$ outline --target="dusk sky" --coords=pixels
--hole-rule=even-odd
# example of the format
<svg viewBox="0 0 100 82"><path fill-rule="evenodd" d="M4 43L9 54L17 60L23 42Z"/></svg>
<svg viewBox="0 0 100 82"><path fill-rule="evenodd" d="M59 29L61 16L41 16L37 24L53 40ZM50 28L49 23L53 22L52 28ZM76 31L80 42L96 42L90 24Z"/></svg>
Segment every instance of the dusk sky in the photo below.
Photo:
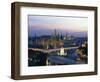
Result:
<svg viewBox="0 0 100 82"><path fill-rule="evenodd" d="M85 18L81 17L68 17L54 16L41 16L35 15L37 16L33 15L29 15L31 16L28 16L28 32L29 36L34 36L36 32L37 36L45 35L49 35L53 34L55 29L57 30L57 32L64 34L69 33L76 36L85 36L87 35L88 27L88 18L84 17Z"/></svg>

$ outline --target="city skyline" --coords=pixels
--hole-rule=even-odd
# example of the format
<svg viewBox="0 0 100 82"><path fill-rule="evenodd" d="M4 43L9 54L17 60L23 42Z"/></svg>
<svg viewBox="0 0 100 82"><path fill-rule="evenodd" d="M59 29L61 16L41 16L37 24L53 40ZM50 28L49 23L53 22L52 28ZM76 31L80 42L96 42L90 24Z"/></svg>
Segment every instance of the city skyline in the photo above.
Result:
<svg viewBox="0 0 100 82"><path fill-rule="evenodd" d="M65 17L51 16L37 16L31 15L29 16L28 17L28 33L29 37L31 36L35 36L33 35L37 34L37 36L47 35L51 35L53 34L55 29L56 29L58 33L65 35L66 33L69 34L76 36L80 36L82 37L87 36L88 26L88 22L87 18L77 17Z"/></svg>
<svg viewBox="0 0 100 82"><path fill-rule="evenodd" d="M87 64L88 62L88 53L87 49L88 39L87 32L88 34L88 18L78 17L68 17L50 16L28 16L28 65L29 67L34 66L45 66L60 65L83 64Z"/></svg>

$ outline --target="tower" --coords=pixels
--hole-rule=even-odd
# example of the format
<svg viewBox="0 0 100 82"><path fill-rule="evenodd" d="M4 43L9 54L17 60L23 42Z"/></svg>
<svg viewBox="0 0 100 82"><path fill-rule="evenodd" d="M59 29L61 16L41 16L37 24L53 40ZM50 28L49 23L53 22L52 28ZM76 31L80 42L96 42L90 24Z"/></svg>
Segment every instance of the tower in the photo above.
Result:
<svg viewBox="0 0 100 82"><path fill-rule="evenodd" d="M37 34L35 32L35 42L37 45Z"/></svg>
<svg viewBox="0 0 100 82"><path fill-rule="evenodd" d="M57 32L55 28L54 32L55 38L57 36Z"/></svg>

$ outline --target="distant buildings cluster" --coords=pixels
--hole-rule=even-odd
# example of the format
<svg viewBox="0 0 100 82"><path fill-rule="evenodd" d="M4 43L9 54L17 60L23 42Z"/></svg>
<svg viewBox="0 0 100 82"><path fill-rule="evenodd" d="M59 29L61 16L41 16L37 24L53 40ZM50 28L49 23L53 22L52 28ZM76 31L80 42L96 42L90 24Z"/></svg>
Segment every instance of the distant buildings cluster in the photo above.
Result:
<svg viewBox="0 0 100 82"><path fill-rule="evenodd" d="M56 31L56 30L55 28L53 35L47 35L41 36L37 36L37 34L35 34L35 36L31 38L29 36L29 41L28 39L29 43L28 41L29 44L27 44L31 47L38 48L50 49L49 48L51 49L52 48L59 48L63 46L64 46L64 42L68 40L72 40L75 38L72 36L67 34L67 33L64 35L63 35L60 33Z"/></svg>

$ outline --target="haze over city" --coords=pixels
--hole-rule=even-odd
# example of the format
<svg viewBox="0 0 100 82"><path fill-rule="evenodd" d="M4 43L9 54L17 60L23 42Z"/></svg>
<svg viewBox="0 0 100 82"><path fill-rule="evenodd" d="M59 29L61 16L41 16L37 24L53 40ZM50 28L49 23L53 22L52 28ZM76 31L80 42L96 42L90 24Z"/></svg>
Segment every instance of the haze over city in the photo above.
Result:
<svg viewBox="0 0 100 82"><path fill-rule="evenodd" d="M36 33L38 37L39 36L46 35L51 35L53 34L55 29L56 29L58 33L62 33L64 36L66 33L69 34L79 37L83 37L87 36L88 26L88 18L84 17L85 18L81 17L68 17L54 16L43 16L33 15L29 15L28 18L28 32L29 36L33 36L33 38Z"/></svg>

